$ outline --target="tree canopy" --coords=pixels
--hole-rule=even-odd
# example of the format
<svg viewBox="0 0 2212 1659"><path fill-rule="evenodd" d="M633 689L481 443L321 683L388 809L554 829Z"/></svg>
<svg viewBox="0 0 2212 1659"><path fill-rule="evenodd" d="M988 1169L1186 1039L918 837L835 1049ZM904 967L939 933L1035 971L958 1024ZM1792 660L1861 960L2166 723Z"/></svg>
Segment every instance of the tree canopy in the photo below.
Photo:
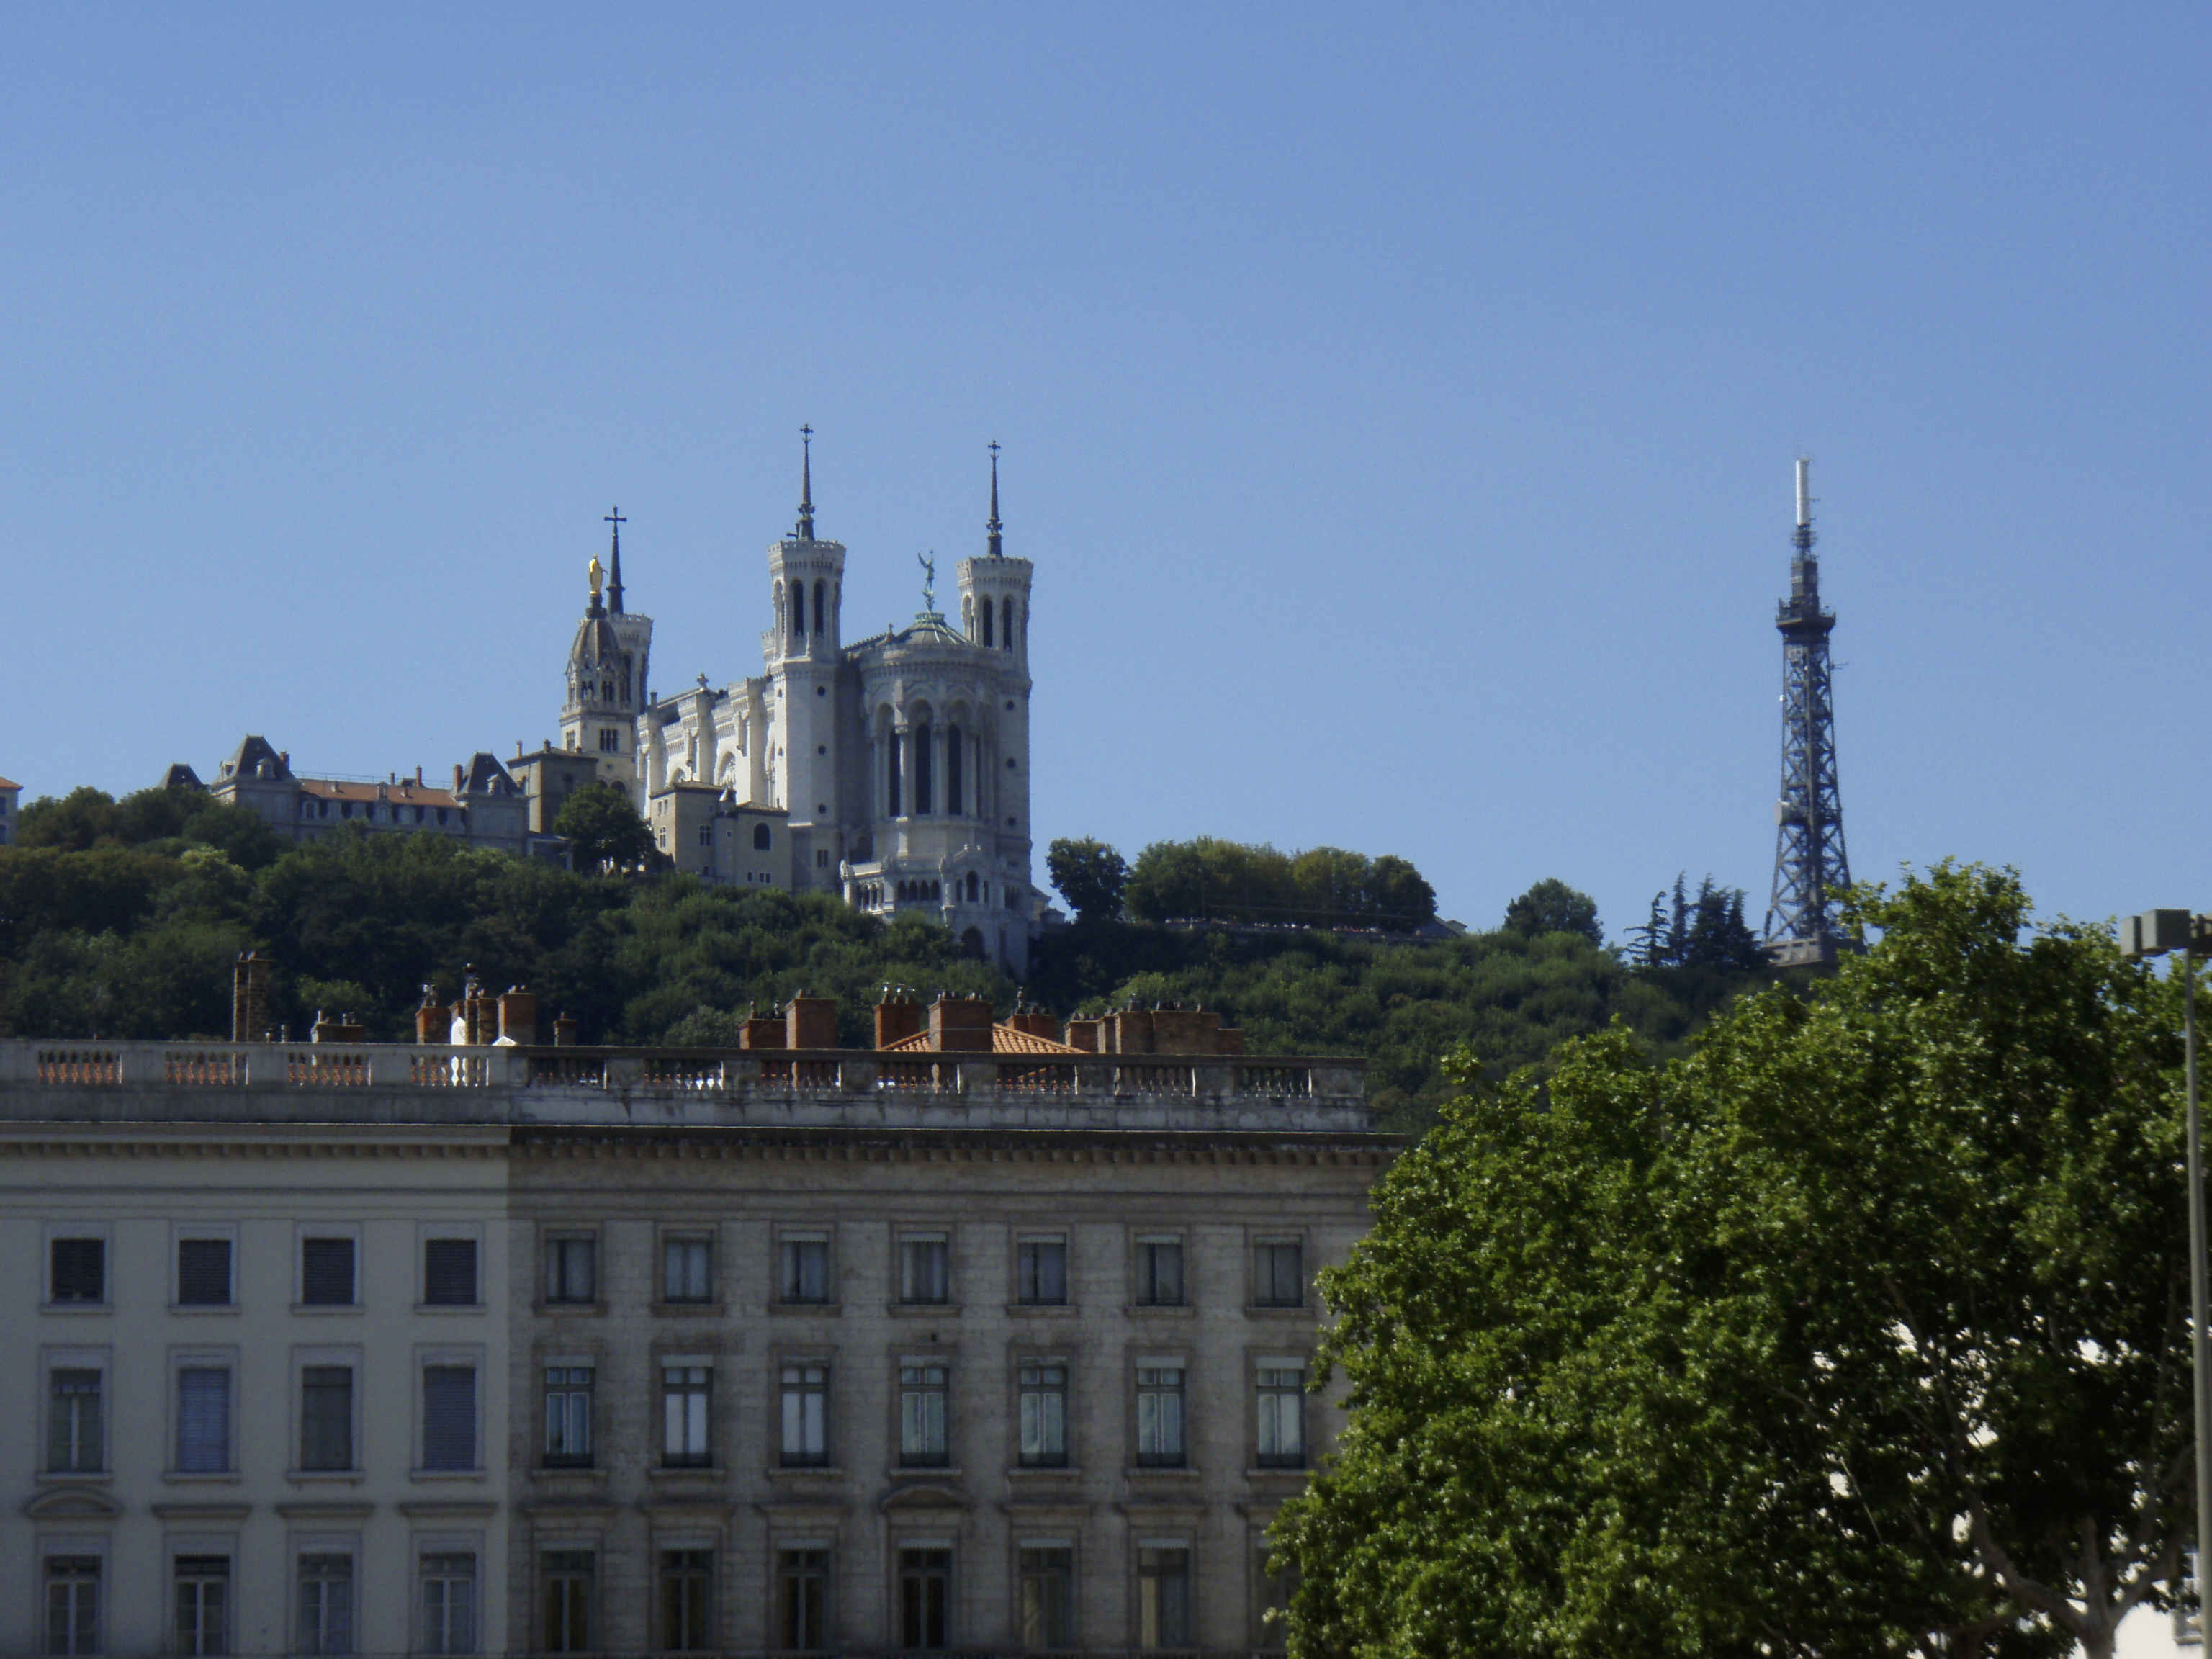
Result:
<svg viewBox="0 0 2212 1659"><path fill-rule="evenodd" d="M2119 1620L2172 1581L2191 1490L2175 985L2121 961L2103 931L2056 923L2022 938L2029 902L2011 875L1944 866L1854 906L1880 939L1806 1000L1778 989L1739 1001L1663 1070L1624 1029L1570 1043L1550 1077L1465 1093L1377 1186L1375 1231L1322 1285L1338 1319L1322 1355L1350 1381L1351 1425L1337 1461L1285 1510L1274 1536L1302 1577L1293 1606L1293 1650L1304 1655L2060 1655L2076 1643L2104 1659Z"/></svg>
<svg viewBox="0 0 2212 1659"><path fill-rule="evenodd" d="M1115 848L1097 840L1062 838L1051 842L1047 856L1047 870L1053 884L1081 918L1091 921L1110 920L1119 917L1128 877L1127 863Z"/></svg>
<svg viewBox="0 0 2212 1659"><path fill-rule="evenodd" d="M1391 932L1413 932L1437 915L1434 890L1410 863L1392 854L1375 857L1327 846L1291 854L1270 847L1203 837L1184 842L1156 842L1144 848L1129 872L1125 898L1129 915L1144 921L1192 919L1308 927L1371 927Z"/></svg>
<svg viewBox="0 0 2212 1659"><path fill-rule="evenodd" d="M570 840L572 866L580 871L596 872L629 868L651 860L655 852L652 833L624 791L603 782L592 782L573 793L560 806L553 823L553 832Z"/></svg>
<svg viewBox="0 0 2212 1659"><path fill-rule="evenodd" d="M1504 920L1504 927L1529 939L1548 933L1570 933L1585 939L1590 945L1602 946L1604 939L1595 901L1557 878L1547 878L1537 883L1508 906Z"/></svg>

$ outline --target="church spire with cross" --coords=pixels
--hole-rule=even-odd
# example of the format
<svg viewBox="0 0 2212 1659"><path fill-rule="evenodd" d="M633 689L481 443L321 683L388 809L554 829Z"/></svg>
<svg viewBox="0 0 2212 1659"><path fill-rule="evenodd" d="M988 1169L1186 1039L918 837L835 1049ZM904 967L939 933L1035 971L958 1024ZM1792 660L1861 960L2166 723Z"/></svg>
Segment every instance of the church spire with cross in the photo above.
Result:
<svg viewBox="0 0 2212 1659"><path fill-rule="evenodd" d="M803 446L802 472L802 489L796 533L798 539L810 542L815 539L814 513L811 495L811 424L803 424L801 429Z"/></svg>
<svg viewBox="0 0 2212 1659"><path fill-rule="evenodd" d="M991 458L990 511L987 525L987 543L988 556L997 558L1002 556L1002 525L1000 513L997 465L1000 445L994 438L988 446Z"/></svg>
<svg viewBox="0 0 2212 1659"><path fill-rule="evenodd" d="M620 524L628 521L616 505L604 519L612 528L610 571L607 583L608 609L614 615L623 615L624 608L619 538Z"/></svg>

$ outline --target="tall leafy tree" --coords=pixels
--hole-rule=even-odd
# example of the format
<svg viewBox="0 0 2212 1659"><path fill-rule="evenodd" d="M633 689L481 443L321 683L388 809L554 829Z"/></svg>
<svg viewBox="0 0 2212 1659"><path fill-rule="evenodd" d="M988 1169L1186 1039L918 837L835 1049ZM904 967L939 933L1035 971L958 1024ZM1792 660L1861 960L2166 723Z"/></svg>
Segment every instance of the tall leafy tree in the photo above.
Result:
<svg viewBox="0 0 2212 1659"><path fill-rule="evenodd" d="M556 817L553 832L569 839L574 867L586 872L627 868L649 860L655 854L651 833L624 791L608 784L593 783L576 791L563 802Z"/></svg>
<svg viewBox="0 0 2212 1659"><path fill-rule="evenodd" d="M1051 842L1047 854L1047 870L1053 884L1082 918L1091 921L1111 920L1120 915L1128 877L1127 863L1115 848L1094 838L1060 838Z"/></svg>
<svg viewBox="0 0 2212 1659"><path fill-rule="evenodd" d="M1593 945L1601 946L1604 941L1595 901L1555 878L1540 880L1508 905L1504 925L1510 930L1531 938L1550 933L1571 933L1585 939Z"/></svg>
<svg viewBox="0 0 2212 1659"><path fill-rule="evenodd" d="M1462 1098L1377 1188L1376 1231L1323 1285L1340 1317L1323 1352L1351 1381L1352 1425L1338 1461L1283 1513L1277 1539L1300 1573L1292 1641L1302 1654L1711 1655L2110 1654L2119 1620L2167 1593L2188 1522L2190 1437L2175 987L2120 960L2105 933L2058 923L2024 934L2030 906L2010 874L1943 866L1855 907L1880 940L1804 1001L1778 990L1740 1003L1663 1072L1621 1030L1571 1045L1544 1091L1530 1081Z"/></svg>

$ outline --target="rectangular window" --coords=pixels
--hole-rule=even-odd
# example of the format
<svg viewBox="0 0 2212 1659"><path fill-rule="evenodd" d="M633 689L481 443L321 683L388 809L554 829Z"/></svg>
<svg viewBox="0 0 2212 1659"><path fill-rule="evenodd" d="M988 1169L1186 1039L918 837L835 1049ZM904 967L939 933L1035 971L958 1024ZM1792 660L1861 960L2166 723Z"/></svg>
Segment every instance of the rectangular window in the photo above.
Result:
<svg viewBox="0 0 2212 1659"><path fill-rule="evenodd" d="M1260 1597L1259 1620L1255 1647L1263 1651L1282 1652L1287 1648L1287 1613L1297 1586L1297 1574L1286 1562L1279 1565L1264 1544L1260 1552Z"/></svg>
<svg viewBox="0 0 2212 1659"><path fill-rule="evenodd" d="M710 1647L709 1611L712 1553L705 1550L666 1550L661 1555L663 1647L667 1651L702 1651Z"/></svg>
<svg viewBox="0 0 2212 1659"><path fill-rule="evenodd" d="M302 1554L298 1560L298 1626L296 1652L311 1659L350 1655L353 1650L353 1558L343 1553Z"/></svg>
<svg viewBox="0 0 2212 1659"><path fill-rule="evenodd" d="M475 1239L434 1239L424 1242L424 1304L434 1306L473 1306L478 1302L477 1272L477 1246Z"/></svg>
<svg viewBox="0 0 2212 1659"><path fill-rule="evenodd" d="M664 1302L704 1304L711 1299L711 1242L704 1237L672 1237L664 1240L664 1270L663 1297Z"/></svg>
<svg viewBox="0 0 2212 1659"><path fill-rule="evenodd" d="M698 833L700 845L703 847L711 847L713 843L713 825L709 823L701 824Z"/></svg>
<svg viewBox="0 0 2212 1659"><path fill-rule="evenodd" d="M356 1299L356 1243L351 1237L309 1237L301 1241L302 1260L301 1300L306 1306L354 1305Z"/></svg>
<svg viewBox="0 0 2212 1659"><path fill-rule="evenodd" d="M949 1250L945 1234L908 1235L900 1241L899 1299L909 1304L940 1304L949 1302Z"/></svg>
<svg viewBox="0 0 2212 1659"><path fill-rule="evenodd" d="M1149 1365L1138 1368L1138 1462L1140 1467L1180 1468L1184 1464L1184 1372L1179 1365Z"/></svg>
<svg viewBox="0 0 2212 1659"><path fill-rule="evenodd" d="M671 1364L663 1366L664 1449L663 1462L665 1467L706 1467L710 1462L709 1429L712 1368L702 1365Z"/></svg>
<svg viewBox="0 0 2212 1659"><path fill-rule="evenodd" d="M190 1365L177 1371L176 1470L191 1474L231 1472L230 1441L232 1372L228 1367Z"/></svg>
<svg viewBox="0 0 2212 1659"><path fill-rule="evenodd" d="M558 1304L591 1304L596 1300L596 1239L588 1236L550 1238L546 1243L545 1301Z"/></svg>
<svg viewBox="0 0 2212 1659"><path fill-rule="evenodd" d="M1140 1237L1137 1242L1137 1267L1136 1304L1148 1306L1179 1306L1184 1304L1183 1246L1179 1237Z"/></svg>
<svg viewBox="0 0 2212 1659"><path fill-rule="evenodd" d="M104 1468L104 1449L101 1370L92 1368L53 1369L49 1379L49 1430L47 1469L54 1473L94 1473Z"/></svg>
<svg viewBox="0 0 2212 1659"><path fill-rule="evenodd" d="M435 1656L472 1654L477 1650L477 1557L471 1553L426 1554L420 1559L422 1653Z"/></svg>
<svg viewBox="0 0 2212 1659"><path fill-rule="evenodd" d="M900 1368L900 1461L902 1467L944 1467L949 1463L946 1428L947 1366L927 1360L902 1360Z"/></svg>
<svg viewBox="0 0 2212 1659"><path fill-rule="evenodd" d="M594 1564L592 1550L553 1550L544 1553L543 1563L544 1645L544 1651L570 1653L590 1650L591 1604Z"/></svg>
<svg viewBox="0 0 2212 1659"><path fill-rule="evenodd" d="M777 1632L780 1648L787 1651L819 1651L826 1647L826 1618L830 1552L827 1548L810 1547L781 1548L777 1557Z"/></svg>
<svg viewBox="0 0 2212 1659"><path fill-rule="evenodd" d="M1018 1295L1020 1304L1030 1305L1063 1305L1066 1301L1066 1246L1064 1236L1024 1237L1018 1243Z"/></svg>
<svg viewBox="0 0 2212 1659"><path fill-rule="evenodd" d="M182 1656L214 1656L228 1654L229 1558L222 1556L179 1556L175 1559L174 1601L176 1625L176 1653Z"/></svg>
<svg viewBox="0 0 2212 1659"><path fill-rule="evenodd" d="M50 1556L46 1559L46 1652L52 1656L87 1656L99 1652L97 1615L100 1564L98 1557Z"/></svg>
<svg viewBox="0 0 2212 1659"><path fill-rule="evenodd" d="M1060 1544L1036 1544L1020 1547L1018 1562L1023 1645L1030 1650L1064 1650L1074 1647L1073 1613L1073 1548Z"/></svg>
<svg viewBox="0 0 2212 1659"><path fill-rule="evenodd" d="M97 1304L106 1301L104 1238L56 1238L50 1242L50 1298L53 1304Z"/></svg>
<svg viewBox="0 0 2212 1659"><path fill-rule="evenodd" d="M616 728L603 728L599 733L599 748L602 752L620 753L620 733Z"/></svg>
<svg viewBox="0 0 2212 1659"><path fill-rule="evenodd" d="M178 1243L178 1304L185 1306L224 1306L232 1304L232 1242L227 1238L188 1238Z"/></svg>
<svg viewBox="0 0 2212 1659"><path fill-rule="evenodd" d="M311 1471L349 1470L353 1466L352 1439L353 1371L350 1366L313 1365L301 1368L301 1469Z"/></svg>
<svg viewBox="0 0 2212 1659"><path fill-rule="evenodd" d="M1145 1649L1182 1648L1188 1645L1190 1627L1188 1549L1186 1545L1161 1543L1140 1546L1139 1552L1139 1644Z"/></svg>
<svg viewBox="0 0 2212 1659"><path fill-rule="evenodd" d="M1303 1249L1298 1241L1268 1241L1254 1245L1254 1301L1259 1306L1297 1307L1304 1304Z"/></svg>
<svg viewBox="0 0 2212 1659"><path fill-rule="evenodd" d="M466 1471L477 1468L476 1403L477 1371L473 1366L428 1365L422 1370L422 1468L432 1471Z"/></svg>
<svg viewBox="0 0 2212 1659"><path fill-rule="evenodd" d="M1302 1366L1277 1363L1260 1365L1256 1376L1258 1467L1292 1468L1303 1467L1304 1461L1303 1430L1304 1376Z"/></svg>
<svg viewBox="0 0 2212 1659"><path fill-rule="evenodd" d="M781 1366L781 1463L785 1467L817 1467L828 1465L827 1419L829 1366L815 1361L790 1361Z"/></svg>
<svg viewBox="0 0 2212 1659"><path fill-rule="evenodd" d="M899 1551L899 1586L902 1646L909 1650L942 1650L948 1646L948 1609L951 1557L950 1549L939 1547L906 1547Z"/></svg>
<svg viewBox="0 0 2212 1659"><path fill-rule="evenodd" d="M1042 1359L1023 1363L1018 1369L1019 1462L1023 1467L1061 1468L1067 1464L1066 1408L1068 1369L1064 1360Z"/></svg>
<svg viewBox="0 0 2212 1659"><path fill-rule="evenodd" d="M593 1465L592 1435L594 1370L591 1366L555 1365L544 1368L544 1463L549 1468L589 1468Z"/></svg>
<svg viewBox="0 0 2212 1659"><path fill-rule="evenodd" d="M787 1233L781 1241L781 1299L787 1304L825 1304L830 1301L830 1243L827 1233Z"/></svg>

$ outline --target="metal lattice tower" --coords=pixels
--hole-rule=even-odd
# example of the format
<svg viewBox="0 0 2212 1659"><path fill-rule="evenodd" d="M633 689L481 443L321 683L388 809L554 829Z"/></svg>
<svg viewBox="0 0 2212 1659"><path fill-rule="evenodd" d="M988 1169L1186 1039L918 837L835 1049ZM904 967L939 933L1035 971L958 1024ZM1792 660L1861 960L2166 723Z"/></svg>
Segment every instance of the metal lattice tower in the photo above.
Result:
<svg viewBox="0 0 2212 1659"><path fill-rule="evenodd" d="M1765 944L1770 958L1779 966L1833 963L1840 951L1856 948L1840 926L1836 891L1850 884L1836 764L1829 639L1837 618L1820 605L1809 490L1809 457L1796 462L1797 510L1790 597L1778 605L1777 626L1784 639L1782 786L1777 805L1778 839L1771 899L1765 926Z"/></svg>

